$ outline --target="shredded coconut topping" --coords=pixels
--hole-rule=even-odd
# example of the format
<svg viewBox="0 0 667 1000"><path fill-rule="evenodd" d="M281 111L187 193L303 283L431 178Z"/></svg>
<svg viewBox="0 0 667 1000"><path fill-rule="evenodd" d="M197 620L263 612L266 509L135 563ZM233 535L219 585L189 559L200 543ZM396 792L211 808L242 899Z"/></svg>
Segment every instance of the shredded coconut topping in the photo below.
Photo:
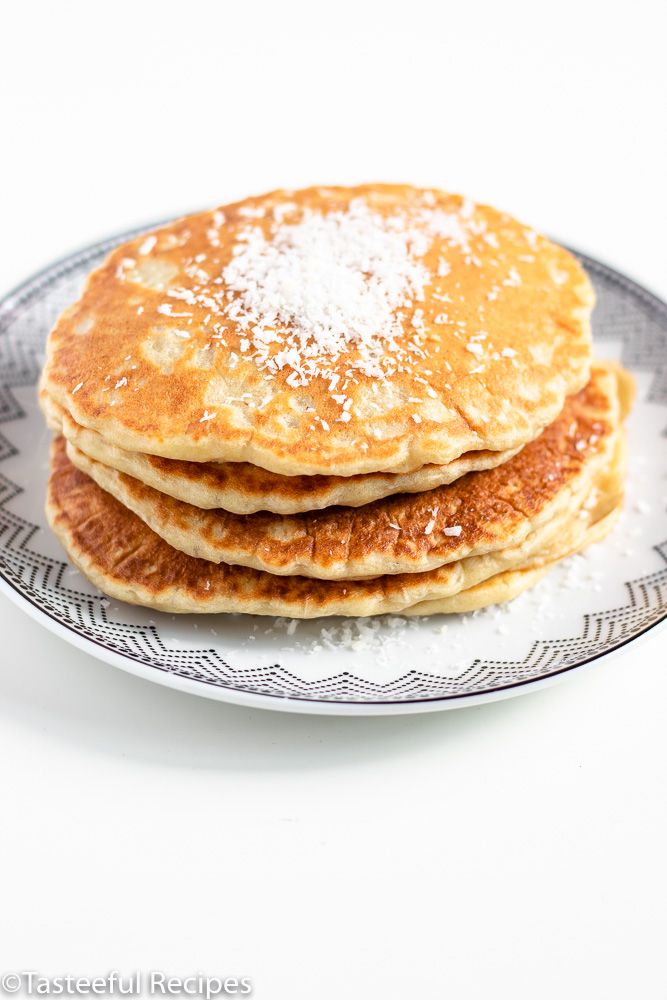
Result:
<svg viewBox="0 0 667 1000"><path fill-rule="evenodd" d="M327 367L352 347L356 348L349 367L370 376L384 377L392 367L386 351L394 354L394 364L401 350L396 340L404 331L402 310L409 310L424 299L424 289L432 277L421 260L436 237L468 253L471 226L462 216L424 208L410 217L400 213L385 217L369 208L360 198L345 210L324 215L308 210L299 223L278 225L269 240L257 225L240 231L233 258L222 273L229 300L222 311L251 336L257 363L274 373L286 367L295 372L294 385L306 385L315 377L328 376ZM415 308L409 323L418 334L424 331L423 311Z"/></svg>
<svg viewBox="0 0 667 1000"><path fill-rule="evenodd" d="M261 206L241 206L231 221L218 209L203 223L210 247L221 247L221 228L229 223L234 240L229 258L229 234L224 233L225 253L195 252L185 261L183 283L151 278L151 262L138 260L167 249L166 237L147 236L137 243L137 259L123 257L116 271L121 281L147 280L165 296L152 307L161 318L160 332L191 343L198 352L193 362L212 367L216 348L226 347L225 360L230 371L254 363L267 383L278 379L294 390L322 378L340 411L325 421L319 413L313 417L326 432L353 419L352 398L362 375L371 381L365 405L378 414L384 411L383 399L393 400L391 387L377 384L398 374L412 381L413 424L437 418L438 410L427 402L439 398L424 362L430 359L433 368L453 370L446 358L445 334L471 354L469 375L485 372L485 367L505 357L516 367L513 348L495 349L479 326L487 325L486 305L522 284L521 274L500 255L491 258L484 246L499 248L499 242L471 201L454 208L438 208L435 197L426 191L418 201L379 212L361 196L338 210L303 209L289 201L267 210ZM485 268L479 279L491 285L474 321L461 306L466 297L455 272L461 265ZM208 341L202 349L196 342L200 331ZM216 418L205 410L202 423ZM433 302L447 303L440 312ZM263 408L274 395L268 392Z"/></svg>

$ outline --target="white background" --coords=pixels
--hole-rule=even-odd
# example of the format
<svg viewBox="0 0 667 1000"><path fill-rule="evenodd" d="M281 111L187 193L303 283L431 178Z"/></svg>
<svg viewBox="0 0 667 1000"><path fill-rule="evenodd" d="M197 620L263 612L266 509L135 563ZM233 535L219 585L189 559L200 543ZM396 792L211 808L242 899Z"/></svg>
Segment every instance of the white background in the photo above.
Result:
<svg viewBox="0 0 667 1000"><path fill-rule="evenodd" d="M0 662L0 968L85 973L154 968L251 976L257 998L525 998L586 1000L665 997L667 644L665 633L558 687L509 702L432 716L364 720L302 717L239 709L170 692L102 665L49 636L2 598ZM278 186L390 179L441 186L494 204L625 271L666 296L666 83L663 3L375 3L20 2L3 9L0 84L2 117L0 281L4 291L56 256L114 231Z"/></svg>

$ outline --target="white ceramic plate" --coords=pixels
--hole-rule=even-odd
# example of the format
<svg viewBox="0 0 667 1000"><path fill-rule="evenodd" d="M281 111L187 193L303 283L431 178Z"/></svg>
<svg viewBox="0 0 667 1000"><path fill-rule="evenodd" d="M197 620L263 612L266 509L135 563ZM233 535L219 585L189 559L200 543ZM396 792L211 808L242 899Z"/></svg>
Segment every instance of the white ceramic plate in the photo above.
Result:
<svg viewBox="0 0 667 1000"><path fill-rule="evenodd" d="M49 436L37 406L36 387L47 332L60 310L77 296L86 275L110 249L135 233L125 233L61 260L26 282L0 303L0 588L34 619L93 656L151 680L214 699L289 711L352 714L383 714L451 708L516 694L549 683L634 641L667 617L667 306L629 280L592 259L580 257L599 294L593 325L598 356L620 358L638 379L638 401L630 420L630 462L627 505L620 525L608 540L561 564L534 589L507 606L464 616L441 616L417 621L394 616L371 620L326 619L299 623L248 616L171 616L109 601L68 564L43 515Z"/></svg>

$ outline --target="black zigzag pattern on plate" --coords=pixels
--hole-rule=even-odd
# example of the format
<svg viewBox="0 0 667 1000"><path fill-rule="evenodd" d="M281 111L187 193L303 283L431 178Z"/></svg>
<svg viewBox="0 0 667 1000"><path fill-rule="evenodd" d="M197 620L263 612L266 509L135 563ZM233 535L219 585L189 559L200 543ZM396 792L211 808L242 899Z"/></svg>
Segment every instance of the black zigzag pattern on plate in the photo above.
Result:
<svg viewBox="0 0 667 1000"><path fill-rule="evenodd" d="M411 669L387 683L374 682L344 670L316 680L305 680L281 665L248 668L231 665L215 648L167 646L160 635L159 614L152 625L114 621L108 616L109 601L102 596L75 589L76 575L65 561L42 555L31 545L39 526L10 510L8 505L22 489L0 472L0 573L10 586L43 614L99 646L150 667L199 682L238 691L282 698L358 703L436 701L492 692L541 679L586 663L637 637L667 615L667 540L655 546L666 568L625 584L627 596L624 606L582 616L579 635L533 642L523 660L502 661L476 658L456 676L438 675L436 663L431 671ZM61 310L76 297L89 270L114 246L136 234L139 230L94 245L57 263L35 276L0 303L0 425L0 462L18 453L12 441L11 424L25 416L14 390L37 384L47 332ZM628 279L592 259L580 256L599 294L594 323L596 339L613 339L622 342L622 359L627 368L652 374L649 401L667 405L667 306Z"/></svg>

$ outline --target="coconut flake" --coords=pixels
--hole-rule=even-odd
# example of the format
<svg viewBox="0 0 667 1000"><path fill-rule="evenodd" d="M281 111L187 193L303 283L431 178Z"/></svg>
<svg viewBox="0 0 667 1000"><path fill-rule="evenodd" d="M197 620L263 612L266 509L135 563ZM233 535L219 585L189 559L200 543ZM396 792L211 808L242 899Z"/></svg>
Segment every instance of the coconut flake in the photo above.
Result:
<svg viewBox="0 0 667 1000"><path fill-rule="evenodd" d="M151 235L144 240L140 246L138 251L140 255L146 256L152 251L155 246L157 242L157 238L155 235Z"/></svg>
<svg viewBox="0 0 667 1000"><path fill-rule="evenodd" d="M431 276L422 259L436 237L468 254L473 223L461 214L428 209L385 216L373 211L362 199L355 199L345 210L323 214L307 209L297 224L272 223L269 234L255 224L240 230L231 260L221 274L225 292L212 293L218 308L244 331L251 331L256 363L275 371L276 355L282 355L282 363L298 373L301 386L330 372L330 367L343 353L351 353L350 368L370 377L384 378L407 351L397 340L405 333L406 323L416 331L408 349L425 356L417 337L424 332L424 313L413 305L422 300ZM387 355L394 357L394 364L387 365Z"/></svg>

